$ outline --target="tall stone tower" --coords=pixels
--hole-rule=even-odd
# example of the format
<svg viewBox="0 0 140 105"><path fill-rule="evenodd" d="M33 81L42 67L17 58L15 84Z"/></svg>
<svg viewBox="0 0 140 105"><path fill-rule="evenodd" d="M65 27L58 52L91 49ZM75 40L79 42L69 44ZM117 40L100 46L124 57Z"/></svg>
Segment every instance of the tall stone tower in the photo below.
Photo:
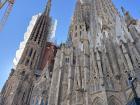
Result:
<svg viewBox="0 0 140 105"><path fill-rule="evenodd" d="M118 13L111 0L77 0L76 5L75 11L72 20L69 31L69 36L66 42L57 47L54 43L48 42L49 32L51 25L51 19L49 15L51 4L51 0L48 0L48 3L44 12L37 20L37 21L28 40L20 60L15 70L12 71L0 95L0 104L3 105L125 105L134 97L140 97L140 22L136 20L123 8L122 9L124 16L122 16Z"/></svg>
<svg viewBox="0 0 140 105"><path fill-rule="evenodd" d="M140 97L140 64L140 29L139 22L130 16L129 12L126 12L123 8L124 16L120 16L120 15L115 8L111 0L77 0L76 6L73 18L70 27L69 33L69 37L67 42L61 45L60 49L58 49L55 60L52 78L49 97L48 104L51 105L125 105L137 94L133 94L130 83L132 81L128 81L128 76L135 78L137 78L135 82L134 90L136 90L138 96Z"/></svg>
<svg viewBox="0 0 140 105"><path fill-rule="evenodd" d="M49 17L51 5L51 0L48 0L45 11L42 14L37 20L29 38L25 46L24 50L20 59L15 70L13 69L5 85L2 90L1 95L2 98L1 99L0 105L29 105L32 93L32 91L34 87L34 81L36 81L41 74L46 65L48 65L52 63L52 58L55 52L56 46L48 42L48 40L52 23L52 20L50 16ZM47 49L52 49L47 51L46 51ZM49 58L47 58L47 55L49 55Z"/></svg>

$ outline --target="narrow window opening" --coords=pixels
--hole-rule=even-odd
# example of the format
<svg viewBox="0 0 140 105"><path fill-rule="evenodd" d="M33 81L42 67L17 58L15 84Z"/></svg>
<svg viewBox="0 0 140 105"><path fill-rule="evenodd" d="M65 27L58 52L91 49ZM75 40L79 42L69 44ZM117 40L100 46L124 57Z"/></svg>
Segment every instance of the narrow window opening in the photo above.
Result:
<svg viewBox="0 0 140 105"><path fill-rule="evenodd" d="M36 54L36 50L33 55L32 62L34 59Z"/></svg>
<svg viewBox="0 0 140 105"><path fill-rule="evenodd" d="M80 31L80 37L82 35L82 31Z"/></svg>
<svg viewBox="0 0 140 105"><path fill-rule="evenodd" d="M27 59L25 63L25 65L26 67L29 63L29 59Z"/></svg>
<svg viewBox="0 0 140 105"><path fill-rule="evenodd" d="M31 57L33 51L32 47L29 53L29 57Z"/></svg>
<svg viewBox="0 0 140 105"><path fill-rule="evenodd" d="M75 66L76 62L76 56L74 56L73 59L73 63Z"/></svg>
<svg viewBox="0 0 140 105"><path fill-rule="evenodd" d="M36 104L34 105L39 105L39 100L37 96L36 98Z"/></svg>
<svg viewBox="0 0 140 105"><path fill-rule="evenodd" d="M48 101L46 101L46 105L48 105Z"/></svg>
<svg viewBox="0 0 140 105"><path fill-rule="evenodd" d="M65 59L66 63L69 63L69 58L67 58Z"/></svg>
<svg viewBox="0 0 140 105"><path fill-rule="evenodd" d="M77 26L75 26L75 30L77 30Z"/></svg>
<svg viewBox="0 0 140 105"><path fill-rule="evenodd" d="M82 26L80 24L80 29L82 29Z"/></svg>
<svg viewBox="0 0 140 105"><path fill-rule="evenodd" d="M41 104L39 105L45 105L44 99L42 97Z"/></svg>
<svg viewBox="0 0 140 105"><path fill-rule="evenodd" d="M31 105L34 105L34 96L32 99Z"/></svg>

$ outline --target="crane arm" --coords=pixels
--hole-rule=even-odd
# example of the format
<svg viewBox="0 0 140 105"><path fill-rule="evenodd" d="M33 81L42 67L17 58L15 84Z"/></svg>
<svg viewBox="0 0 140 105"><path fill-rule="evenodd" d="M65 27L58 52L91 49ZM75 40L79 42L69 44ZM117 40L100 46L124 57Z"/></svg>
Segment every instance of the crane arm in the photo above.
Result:
<svg viewBox="0 0 140 105"><path fill-rule="evenodd" d="M8 0L3 0L1 1L0 2L0 9L3 7Z"/></svg>
<svg viewBox="0 0 140 105"><path fill-rule="evenodd" d="M14 0L8 0L9 2L9 3L4 14L4 15L0 21L0 31L2 31L2 29L5 24L10 13L12 9L14 2Z"/></svg>

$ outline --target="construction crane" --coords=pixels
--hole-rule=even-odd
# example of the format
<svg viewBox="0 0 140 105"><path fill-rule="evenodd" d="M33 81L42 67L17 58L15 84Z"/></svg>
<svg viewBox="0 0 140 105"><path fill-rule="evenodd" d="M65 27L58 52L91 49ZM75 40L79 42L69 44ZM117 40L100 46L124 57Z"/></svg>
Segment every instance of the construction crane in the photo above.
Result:
<svg viewBox="0 0 140 105"><path fill-rule="evenodd" d="M8 5L4 14L4 15L0 21L0 30L1 32L6 22L11 11L14 3L16 1L14 0L0 0L0 11L6 4L7 2L8 4Z"/></svg>

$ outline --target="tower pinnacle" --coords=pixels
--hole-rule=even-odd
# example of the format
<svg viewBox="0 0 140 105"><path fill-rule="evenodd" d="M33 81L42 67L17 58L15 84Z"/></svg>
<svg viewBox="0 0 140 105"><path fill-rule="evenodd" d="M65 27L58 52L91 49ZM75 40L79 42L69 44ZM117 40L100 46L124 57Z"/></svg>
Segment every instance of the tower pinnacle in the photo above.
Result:
<svg viewBox="0 0 140 105"><path fill-rule="evenodd" d="M48 0L44 13L46 16L50 13L51 5L52 0Z"/></svg>

